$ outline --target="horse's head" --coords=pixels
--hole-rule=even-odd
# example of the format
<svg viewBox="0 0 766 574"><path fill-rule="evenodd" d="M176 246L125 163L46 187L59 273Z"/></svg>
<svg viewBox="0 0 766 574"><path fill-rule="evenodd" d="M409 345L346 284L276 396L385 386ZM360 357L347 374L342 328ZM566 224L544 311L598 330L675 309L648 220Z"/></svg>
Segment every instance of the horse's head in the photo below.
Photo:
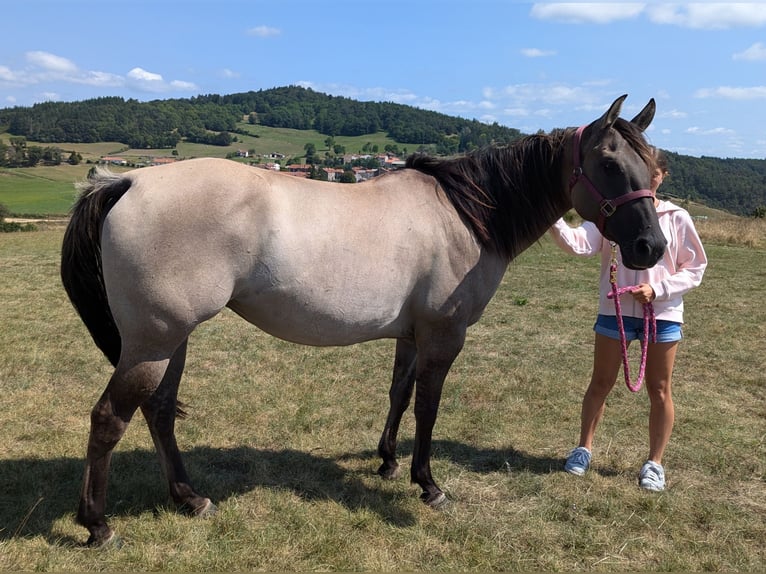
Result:
<svg viewBox="0 0 766 574"><path fill-rule="evenodd" d="M652 150L642 134L653 119L656 107L653 98L640 113L629 122L618 117L625 95L616 100L601 118L577 130L572 144L573 172L569 182L572 204L583 219L596 222L604 237L619 244L623 263L631 269L644 269L654 266L664 253L666 241L659 225L652 192L649 188L654 165Z"/></svg>

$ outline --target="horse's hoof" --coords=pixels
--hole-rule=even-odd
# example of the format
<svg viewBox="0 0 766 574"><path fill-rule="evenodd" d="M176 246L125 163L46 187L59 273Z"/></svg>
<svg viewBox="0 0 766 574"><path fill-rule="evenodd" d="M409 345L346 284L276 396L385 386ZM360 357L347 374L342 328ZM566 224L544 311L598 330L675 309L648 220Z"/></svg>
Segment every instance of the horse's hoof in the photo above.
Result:
<svg viewBox="0 0 766 574"><path fill-rule="evenodd" d="M106 536L98 536L92 533L85 544L88 548L109 549L107 548L121 549L124 544L124 540L115 534L115 532L110 529Z"/></svg>
<svg viewBox="0 0 766 574"><path fill-rule="evenodd" d="M200 517L204 518L214 516L218 511L217 507L209 498L198 498L195 502L189 501L182 504L178 507L178 511L182 514L194 517Z"/></svg>
<svg viewBox="0 0 766 574"><path fill-rule="evenodd" d="M443 492L439 492L434 494L423 492L420 497L423 502L431 508L435 510L445 510L449 506L450 502L449 500Z"/></svg>
<svg viewBox="0 0 766 574"><path fill-rule="evenodd" d="M400 465L391 466L385 463L379 467L377 472L383 479L391 480L399 478L401 473Z"/></svg>
<svg viewBox="0 0 766 574"><path fill-rule="evenodd" d="M218 510L217 506L208 499L205 499L206 503L205 505L195 510L194 514L198 517L205 518L211 517L217 514Z"/></svg>

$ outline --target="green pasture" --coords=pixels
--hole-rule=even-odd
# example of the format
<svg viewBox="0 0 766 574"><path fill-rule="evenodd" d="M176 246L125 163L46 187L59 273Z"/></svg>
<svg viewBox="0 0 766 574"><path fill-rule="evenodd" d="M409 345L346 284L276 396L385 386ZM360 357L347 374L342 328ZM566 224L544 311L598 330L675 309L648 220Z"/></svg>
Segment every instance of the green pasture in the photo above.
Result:
<svg viewBox="0 0 766 574"><path fill-rule="evenodd" d="M67 214L76 196L74 182L85 179L88 167L83 165L79 166L62 165L54 167L20 168L7 169L0 167L0 204L5 205L12 214L58 215Z"/></svg>
<svg viewBox="0 0 766 574"><path fill-rule="evenodd" d="M78 165L40 166L33 168L0 168L0 204L4 205L15 215L57 216L67 214L76 196L74 183L85 179L88 171L102 156L111 155L123 157L130 162L138 162L150 157L172 157L172 149L130 149L122 144L114 142L103 142L94 144L62 143L56 145L67 152L76 151L82 155L84 161ZM273 161L258 156L274 152L284 154L286 158L301 161L305 155L304 146L308 143L314 144L320 158L328 151L325 142L327 136L313 130L298 130L283 128L269 128L243 123L239 125L251 135L236 134L239 140L225 147L180 142L176 149L178 159L188 159L196 157L224 157L239 150L255 150L256 156L246 161ZM397 143L381 132L376 134L354 137L336 137L335 142L346 147L346 153L360 153L365 144L378 145L379 151L383 153L385 145ZM417 145L398 144L401 151L415 152ZM114 171L121 171L125 168L109 166ZM30 141L28 145L44 145Z"/></svg>
<svg viewBox="0 0 766 574"><path fill-rule="evenodd" d="M594 469L581 479L562 472L563 459L578 437L580 401L590 372L598 261L568 257L545 238L512 263L501 288L468 339L447 380L434 435L433 472L453 502L444 513L425 508L407 479L385 482L375 474L379 462L375 450L385 416L394 342L380 341L344 348L319 349L292 345L267 336L226 310L193 333L180 398L189 405L189 417L177 423L178 440L194 482L219 505L220 513L206 520L179 515L172 506L144 422L138 414L115 453L106 514L125 544L98 550L81 547L87 532L74 523L92 406L106 385L111 370L66 299L58 277L61 227L36 232L0 234L0 383L3 393L0 415L0 571L298 571L761 571L766 561L766 380L763 373L766 332L764 249L707 243L710 264L701 287L686 296L686 323L674 380L677 424L665 458L669 486L664 493L647 493L637 487L637 472L646 455L648 402L645 391L633 395L620 383L610 397L594 450ZM411 459L414 424L411 410L402 423L400 459L406 469Z"/></svg>

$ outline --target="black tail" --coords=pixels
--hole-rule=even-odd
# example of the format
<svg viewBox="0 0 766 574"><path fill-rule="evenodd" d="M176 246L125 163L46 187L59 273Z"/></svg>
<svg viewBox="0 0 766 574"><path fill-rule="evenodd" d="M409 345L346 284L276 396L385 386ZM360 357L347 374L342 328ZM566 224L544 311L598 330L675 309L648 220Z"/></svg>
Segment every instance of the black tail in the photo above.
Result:
<svg viewBox="0 0 766 574"><path fill-rule="evenodd" d="M110 310L102 273L100 234L103 221L109 211L130 188L131 182L128 178L102 170L96 170L80 188L80 195L72 210L71 218L62 243L61 276L64 287L71 301L90 333L99 349L103 352L111 363L116 366L121 353L121 339Z"/></svg>

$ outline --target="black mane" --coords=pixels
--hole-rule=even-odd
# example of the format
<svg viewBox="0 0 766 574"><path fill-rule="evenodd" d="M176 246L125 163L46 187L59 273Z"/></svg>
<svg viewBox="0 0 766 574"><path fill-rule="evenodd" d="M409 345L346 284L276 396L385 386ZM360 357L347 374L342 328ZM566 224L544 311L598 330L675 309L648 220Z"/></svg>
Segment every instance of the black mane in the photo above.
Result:
<svg viewBox="0 0 766 574"><path fill-rule="evenodd" d="M574 132L572 128L524 137L507 146L489 146L457 158L442 159L416 154L407 159L406 166L432 176L437 180L465 223L473 232L482 245L511 260L533 242L539 239L556 220L572 207L562 168L564 144ZM639 127L619 117L612 126L644 161L652 172L656 158Z"/></svg>
<svg viewBox="0 0 766 574"><path fill-rule="evenodd" d="M510 260L545 233L555 220L563 215L571 206L567 190L562 189L561 153L567 132L559 131L548 135L535 135L526 137L507 146L489 146L460 157L449 159L440 159L425 155L414 155L407 158L406 167L434 176L464 221L482 244Z"/></svg>

